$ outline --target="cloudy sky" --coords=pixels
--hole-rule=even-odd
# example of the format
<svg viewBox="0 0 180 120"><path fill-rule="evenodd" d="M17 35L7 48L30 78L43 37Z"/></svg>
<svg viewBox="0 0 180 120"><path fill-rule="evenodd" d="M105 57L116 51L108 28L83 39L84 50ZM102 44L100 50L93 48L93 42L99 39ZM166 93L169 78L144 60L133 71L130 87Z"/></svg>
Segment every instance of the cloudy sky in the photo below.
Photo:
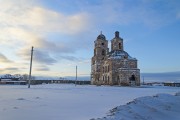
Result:
<svg viewBox="0 0 180 120"><path fill-rule="evenodd" d="M143 73L180 71L180 46L180 0L0 0L0 70L0 74L28 74L29 72L30 55L31 47L34 46L33 67L32 75L65 76L75 76L75 66L78 65L78 72L79 76L86 76L90 74L91 68L91 64L90 60L93 55L93 42L95 41L101 30L108 40L111 40L114 36L114 31L119 31L121 36L124 40L124 48L131 56L138 59L138 66Z"/></svg>

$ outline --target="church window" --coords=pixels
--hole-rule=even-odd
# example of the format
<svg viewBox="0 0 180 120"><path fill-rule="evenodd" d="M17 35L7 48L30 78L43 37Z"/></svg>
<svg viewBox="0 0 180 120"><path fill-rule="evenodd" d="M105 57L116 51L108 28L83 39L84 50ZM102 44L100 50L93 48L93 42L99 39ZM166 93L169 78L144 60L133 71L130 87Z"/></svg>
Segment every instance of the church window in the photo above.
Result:
<svg viewBox="0 0 180 120"><path fill-rule="evenodd" d="M93 66L95 63L94 59L92 62Z"/></svg>
<svg viewBox="0 0 180 120"><path fill-rule="evenodd" d="M105 55L105 50L102 50L102 55Z"/></svg>
<svg viewBox="0 0 180 120"><path fill-rule="evenodd" d="M121 43L119 43L119 49L121 49Z"/></svg>
<svg viewBox="0 0 180 120"><path fill-rule="evenodd" d="M129 57L126 55L125 54L124 59L127 59Z"/></svg>
<svg viewBox="0 0 180 120"><path fill-rule="evenodd" d="M135 81L135 75L132 75L130 78L131 81Z"/></svg>

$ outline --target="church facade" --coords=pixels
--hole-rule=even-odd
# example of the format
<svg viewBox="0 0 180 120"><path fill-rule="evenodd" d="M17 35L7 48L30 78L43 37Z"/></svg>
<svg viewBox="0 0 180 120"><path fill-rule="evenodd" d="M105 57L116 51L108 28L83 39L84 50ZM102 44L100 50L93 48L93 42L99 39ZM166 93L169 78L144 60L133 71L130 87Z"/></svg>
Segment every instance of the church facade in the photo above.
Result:
<svg viewBox="0 0 180 120"><path fill-rule="evenodd" d="M108 40L106 40L106 37L101 33L94 42L94 54L91 60L91 84L98 85L111 85L130 86L139 86L140 84L140 69L138 69L137 63L137 59L132 57L125 51L124 52L123 39L119 36L119 32L117 31L116 30L114 38L111 41L111 49L109 52L108 44Z"/></svg>

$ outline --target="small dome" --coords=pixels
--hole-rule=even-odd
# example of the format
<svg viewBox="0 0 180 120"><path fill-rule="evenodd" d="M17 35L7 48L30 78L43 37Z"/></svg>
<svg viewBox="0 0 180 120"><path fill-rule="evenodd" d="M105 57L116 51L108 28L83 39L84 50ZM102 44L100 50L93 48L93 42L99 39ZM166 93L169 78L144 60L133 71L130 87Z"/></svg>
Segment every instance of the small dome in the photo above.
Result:
<svg viewBox="0 0 180 120"><path fill-rule="evenodd" d="M106 40L106 39L105 35L101 34L96 38L99 39Z"/></svg>
<svg viewBox="0 0 180 120"><path fill-rule="evenodd" d="M115 37L118 38L119 38L119 32L117 30L115 33Z"/></svg>

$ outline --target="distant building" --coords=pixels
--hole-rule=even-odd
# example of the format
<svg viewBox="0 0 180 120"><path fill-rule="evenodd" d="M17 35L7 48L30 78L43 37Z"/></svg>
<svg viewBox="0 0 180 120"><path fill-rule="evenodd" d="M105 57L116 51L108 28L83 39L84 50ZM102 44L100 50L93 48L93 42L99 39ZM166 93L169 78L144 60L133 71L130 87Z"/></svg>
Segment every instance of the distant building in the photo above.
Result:
<svg viewBox="0 0 180 120"><path fill-rule="evenodd" d="M164 86L166 86L179 87L180 87L180 82L166 82L165 81Z"/></svg>
<svg viewBox="0 0 180 120"><path fill-rule="evenodd" d="M119 36L119 32L117 31L115 32L115 36L111 41L111 51L109 51L108 44L108 40L106 40L106 37L101 33L94 42L94 55L91 60L91 84L98 85L113 85L132 86L139 86L140 84L140 69L137 68L137 60L136 58L132 58L125 50L124 52L123 39Z"/></svg>

